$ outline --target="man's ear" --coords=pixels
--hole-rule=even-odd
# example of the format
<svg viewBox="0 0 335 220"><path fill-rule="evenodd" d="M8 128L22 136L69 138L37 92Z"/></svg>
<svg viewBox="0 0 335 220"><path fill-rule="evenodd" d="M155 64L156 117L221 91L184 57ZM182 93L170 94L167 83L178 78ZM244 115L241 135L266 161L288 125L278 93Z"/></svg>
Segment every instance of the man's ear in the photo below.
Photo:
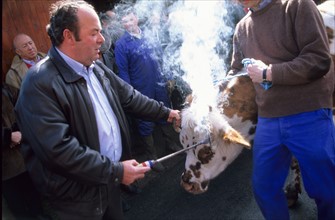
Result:
<svg viewBox="0 0 335 220"><path fill-rule="evenodd" d="M72 32L68 29L64 29L63 33L64 41L69 42L67 43L73 44L75 42L75 38Z"/></svg>
<svg viewBox="0 0 335 220"><path fill-rule="evenodd" d="M21 52L20 49L15 49L15 53L20 56L21 56Z"/></svg>

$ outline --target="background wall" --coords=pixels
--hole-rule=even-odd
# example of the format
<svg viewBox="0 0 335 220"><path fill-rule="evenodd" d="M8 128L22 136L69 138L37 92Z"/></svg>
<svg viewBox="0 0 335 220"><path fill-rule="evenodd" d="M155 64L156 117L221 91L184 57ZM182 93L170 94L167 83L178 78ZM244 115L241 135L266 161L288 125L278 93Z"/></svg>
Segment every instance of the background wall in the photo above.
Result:
<svg viewBox="0 0 335 220"><path fill-rule="evenodd" d="M15 53L13 49L12 42L15 36L19 33L25 33L32 37L36 45L38 50L46 53L51 44L45 29L49 19L49 15L48 13L50 4L56 1L54 0L9 0L3 0L2 3L2 80L4 80L5 75L9 69L13 56L14 58Z"/></svg>
<svg viewBox="0 0 335 220"><path fill-rule="evenodd" d="M29 35L34 41L38 50L46 54L51 45L50 41L46 32L46 26L49 20L49 8L52 3L56 2L56 0L2 0L2 77L1 77L4 82L5 75L10 67L13 58L15 54L12 44L14 37L19 33L24 33ZM118 0L101 0L97 1L91 0L87 0L95 7L97 11L104 11L112 7Z"/></svg>

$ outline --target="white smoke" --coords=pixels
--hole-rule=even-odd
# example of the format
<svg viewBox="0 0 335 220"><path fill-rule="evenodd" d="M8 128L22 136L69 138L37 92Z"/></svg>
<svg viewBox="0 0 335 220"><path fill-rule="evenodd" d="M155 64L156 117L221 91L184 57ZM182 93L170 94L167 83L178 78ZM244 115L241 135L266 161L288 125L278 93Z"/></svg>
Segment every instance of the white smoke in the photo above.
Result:
<svg viewBox="0 0 335 220"><path fill-rule="evenodd" d="M151 29L153 24L151 19L153 14L157 14L161 15L161 21L159 25L161 33L160 40L164 50L162 59L163 73L167 79L182 78L190 87L193 93L197 98L197 106L200 113L199 120L204 120L208 112L208 105L216 107L216 99L218 92L217 88L215 84L224 78L227 74L230 57L230 53L232 45L231 41L236 22L232 22L236 7L232 6L231 1L215 0L200 0L158 1L138 0L134 6L138 16L142 23L142 30ZM155 35L146 35L147 38ZM152 39L152 42L157 42Z"/></svg>
<svg viewBox="0 0 335 220"><path fill-rule="evenodd" d="M219 89L214 85L225 77L228 68L225 62L229 53L229 46L225 39L229 39L232 35L234 27L230 26L227 8L226 1L177 1L170 7L169 16L169 22L170 45L181 45L178 49L173 52L169 51L165 51L167 55L164 60L165 69L172 69L168 67L179 63L179 72L175 70L174 74L182 74L183 80L187 82L190 86L196 99L193 104L196 111L197 125L204 125L207 120L209 106L216 107L216 100Z"/></svg>
<svg viewBox="0 0 335 220"><path fill-rule="evenodd" d="M196 95L198 103L201 103L201 105L208 104L215 106L215 100L217 92L214 86L214 82L225 77L226 68L224 58L219 55L215 49L222 33L232 33L232 28L226 25L223 18L227 15L224 1L178 1L173 6L174 11L170 11L169 17L170 21L169 31L172 43L175 36L182 38L182 44L180 48L179 61L181 69L184 73L183 79L189 83L194 95ZM163 64L169 65L167 62Z"/></svg>

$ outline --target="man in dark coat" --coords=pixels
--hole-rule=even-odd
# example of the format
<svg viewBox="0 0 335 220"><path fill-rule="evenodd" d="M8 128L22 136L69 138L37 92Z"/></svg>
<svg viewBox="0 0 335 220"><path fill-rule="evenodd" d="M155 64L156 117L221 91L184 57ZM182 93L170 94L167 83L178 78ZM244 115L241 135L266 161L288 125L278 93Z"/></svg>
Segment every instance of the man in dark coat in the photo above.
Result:
<svg viewBox="0 0 335 220"><path fill-rule="evenodd" d="M143 177L150 168L137 166L138 162L130 157L130 137L125 112L149 120L157 120L164 119L170 122L174 120L180 122L179 111L166 108L163 104L142 95L131 86L119 78L109 69L99 61L99 49L104 41L101 31L101 25L98 16L93 7L84 1L59 1L52 5L50 15L50 22L46 29L53 45L46 58L30 69L22 85L18 102L15 109L19 126L22 133L22 149L28 171L41 194L47 202L51 213L59 219L78 219L82 220L109 219L123 219L120 196L120 183L128 185Z"/></svg>

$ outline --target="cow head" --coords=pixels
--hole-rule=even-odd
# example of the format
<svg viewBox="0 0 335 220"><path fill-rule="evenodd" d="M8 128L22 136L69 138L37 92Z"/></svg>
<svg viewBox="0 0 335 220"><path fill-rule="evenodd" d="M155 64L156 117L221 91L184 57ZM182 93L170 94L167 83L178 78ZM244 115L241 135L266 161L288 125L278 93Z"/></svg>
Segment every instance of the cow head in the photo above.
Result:
<svg viewBox="0 0 335 220"><path fill-rule="evenodd" d="M182 120L180 136L180 140L184 148L188 147L203 141L209 137L210 142L206 142L186 152L185 170L181 178L181 184L184 189L190 193L197 194L205 192L208 188L210 180L214 178L226 169L229 164L234 161L241 152L244 147L250 148L256 125L257 112L257 108L254 100L255 96L253 85L249 78L245 77L237 77L220 85L220 92L217 106L213 107L209 106L199 106L194 100L189 102L189 107L182 110ZM200 117L199 111L205 116ZM206 114L202 113L206 110Z"/></svg>

